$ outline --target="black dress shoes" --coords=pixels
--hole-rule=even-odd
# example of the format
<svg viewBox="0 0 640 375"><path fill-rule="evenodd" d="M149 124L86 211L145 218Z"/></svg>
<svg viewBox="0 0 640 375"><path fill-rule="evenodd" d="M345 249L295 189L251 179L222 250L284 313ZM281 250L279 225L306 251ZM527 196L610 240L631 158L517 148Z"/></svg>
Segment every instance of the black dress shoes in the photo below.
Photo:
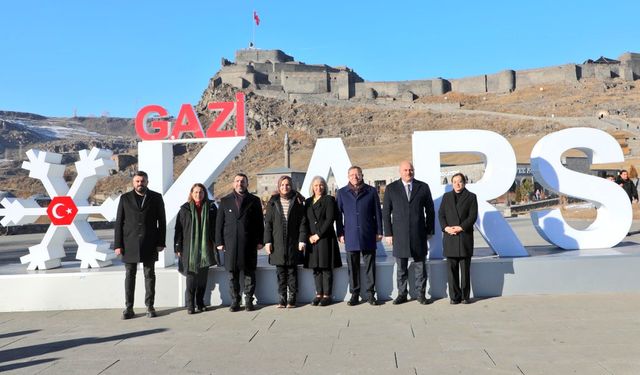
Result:
<svg viewBox="0 0 640 375"><path fill-rule="evenodd" d="M157 317L157 315L155 309L153 307L149 307L147 308L146 317L149 318L153 318Z"/></svg>
<svg viewBox="0 0 640 375"><path fill-rule="evenodd" d="M295 308L296 306L296 297L294 297L290 296L288 299L287 306L285 307L290 308Z"/></svg>
<svg viewBox="0 0 640 375"><path fill-rule="evenodd" d="M229 310L229 311L234 312L240 311L240 306L238 302L234 302L230 305Z"/></svg>
<svg viewBox="0 0 640 375"><path fill-rule="evenodd" d="M188 308L187 310L187 314L190 315L194 314L195 312L194 308Z"/></svg>
<svg viewBox="0 0 640 375"><path fill-rule="evenodd" d="M419 304L423 305L427 305L431 303L432 302L431 300L426 298L427 297L420 295L417 300Z"/></svg>
<svg viewBox="0 0 640 375"><path fill-rule="evenodd" d="M462 301L457 300L450 300L450 304L455 305L462 303L460 302Z"/></svg>
<svg viewBox="0 0 640 375"><path fill-rule="evenodd" d="M322 297L322 299L320 301L320 306L327 306L331 304L332 302L332 300L330 296L324 296L326 297Z"/></svg>
<svg viewBox="0 0 640 375"><path fill-rule="evenodd" d="M253 303L253 299L252 298L250 299L245 299L245 311L254 311L255 309L255 307Z"/></svg>
<svg viewBox="0 0 640 375"><path fill-rule="evenodd" d="M465 299L460 303L465 304L470 304L471 302L471 300L469 299Z"/></svg>
<svg viewBox="0 0 640 375"><path fill-rule="evenodd" d="M287 305L287 298L284 296L280 296L279 302L277 308L285 308Z"/></svg>
<svg viewBox="0 0 640 375"><path fill-rule="evenodd" d="M312 306L318 306L320 303L322 299L322 296L318 295L316 295L316 296L311 302Z"/></svg>
<svg viewBox="0 0 640 375"><path fill-rule="evenodd" d="M198 307L197 305L197 312L203 312L208 311L208 310L207 306L203 305L199 305Z"/></svg>
<svg viewBox="0 0 640 375"><path fill-rule="evenodd" d="M377 300L375 297L376 296L371 295L368 300L368 303L373 306L374 306L378 305L378 301Z"/></svg>
<svg viewBox="0 0 640 375"><path fill-rule="evenodd" d="M135 317L134 311L131 309L125 309L122 314L121 320L127 320Z"/></svg>
<svg viewBox="0 0 640 375"><path fill-rule="evenodd" d="M350 299L347 303L350 306L355 306L359 304L359 295L353 294Z"/></svg>
<svg viewBox="0 0 640 375"><path fill-rule="evenodd" d="M397 305L405 303L408 301L406 295L400 294L402 295L399 295L394 299L392 303L395 305Z"/></svg>

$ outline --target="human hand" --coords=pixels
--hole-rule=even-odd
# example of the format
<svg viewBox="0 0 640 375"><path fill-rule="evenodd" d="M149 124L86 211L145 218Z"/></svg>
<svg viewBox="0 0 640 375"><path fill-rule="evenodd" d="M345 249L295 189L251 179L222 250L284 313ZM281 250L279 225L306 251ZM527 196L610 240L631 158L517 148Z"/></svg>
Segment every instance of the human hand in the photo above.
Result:
<svg viewBox="0 0 640 375"><path fill-rule="evenodd" d="M302 252L303 251L305 250L306 246L307 245L303 242L299 242L298 250Z"/></svg>
<svg viewBox="0 0 640 375"><path fill-rule="evenodd" d="M257 250L259 250L263 248L265 246L262 244L257 244Z"/></svg>
<svg viewBox="0 0 640 375"><path fill-rule="evenodd" d="M310 236L309 239L312 244L315 244L320 238L317 234L313 234L315 235Z"/></svg>
<svg viewBox="0 0 640 375"><path fill-rule="evenodd" d="M377 236L376 234L376 241L378 242L382 240L383 236L378 234Z"/></svg>
<svg viewBox="0 0 640 375"><path fill-rule="evenodd" d="M123 249L121 248L117 248L115 249L114 250L114 251L117 256L119 255L123 255L124 253Z"/></svg>
<svg viewBox="0 0 640 375"><path fill-rule="evenodd" d="M272 252L272 244L270 243L268 243L264 245L265 252L270 255Z"/></svg>
<svg viewBox="0 0 640 375"><path fill-rule="evenodd" d="M386 235L385 240L388 245L392 245L393 243L393 237L391 236L387 236Z"/></svg>
<svg viewBox="0 0 640 375"><path fill-rule="evenodd" d="M224 251L224 245L220 245L216 247L218 248L217 249L221 251Z"/></svg>
<svg viewBox="0 0 640 375"><path fill-rule="evenodd" d="M343 244L345 243L344 236L340 236L339 238L339 242Z"/></svg>

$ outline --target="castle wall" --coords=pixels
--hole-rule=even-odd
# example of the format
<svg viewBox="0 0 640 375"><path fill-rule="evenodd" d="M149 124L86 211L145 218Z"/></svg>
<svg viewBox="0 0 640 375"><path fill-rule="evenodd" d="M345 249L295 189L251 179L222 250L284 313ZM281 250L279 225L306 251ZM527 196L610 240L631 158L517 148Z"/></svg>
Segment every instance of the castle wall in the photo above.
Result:
<svg viewBox="0 0 640 375"><path fill-rule="evenodd" d="M288 55L280 50L271 50L249 49L242 49L236 51L235 60L237 64L247 64L251 62L264 62L268 61L275 62L285 62L294 61L293 57Z"/></svg>
<svg viewBox="0 0 640 375"><path fill-rule="evenodd" d="M561 82L569 83L578 81L578 67L573 64L567 64L565 65L543 68L524 70L519 70L515 72L515 82L516 88L530 87L534 87L539 85L550 84Z"/></svg>
<svg viewBox="0 0 640 375"><path fill-rule="evenodd" d="M451 84L451 88L453 92L468 93L483 93L487 92L486 79L486 75L482 75L478 76L466 77L458 79L450 80Z"/></svg>
<svg viewBox="0 0 640 375"><path fill-rule="evenodd" d="M326 72L283 72L281 79L283 88L286 93L301 94L313 94L326 93L329 91L328 80L328 76Z"/></svg>
<svg viewBox="0 0 640 375"><path fill-rule="evenodd" d="M498 73L489 75L486 76L486 86L487 92L492 93L507 93L515 90L515 71L511 70L505 70Z"/></svg>
<svg viewBox="0 0 640 375"><path fill-rule="evenodd" d="M620 56L619 59L621 63L620 68L619 76L624 79L628 81L632 81L640 78L640 54L627 52Z"/></svg>

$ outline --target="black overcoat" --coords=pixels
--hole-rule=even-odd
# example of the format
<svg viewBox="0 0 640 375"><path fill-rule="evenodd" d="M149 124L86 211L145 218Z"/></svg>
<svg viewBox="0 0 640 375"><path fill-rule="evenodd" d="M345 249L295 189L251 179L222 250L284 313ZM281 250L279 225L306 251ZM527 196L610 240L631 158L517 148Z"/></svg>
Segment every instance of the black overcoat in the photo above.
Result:
<svg viewBox="0 0 640 375"><path fill-rule="evenodd" d="M304 199L301 195L296 193L290 203L289 208L286 232L286 239L282 218L282 212L283 208L280 201L280 195L273 195L267 204L265 217L264 240L265 244L272 243L272 252L269 256L269 263L278 266L290 266L301 264L303 260L303 253L298 250L300 242L306 242L306 229L305 218Z"/></svg>
<svg viewBox="0 0 640 375"><path fill-rule="evenodd" d="M123 248L122 262L131 263L158 261L157 247L165 247L166 225L165 209L162 195L148 189L142 207L138 208L135 196L136 192L133 190L122 195L119 201L115 226L114 248Z"/></svg>
<svg viewBox="0 0 640 375"><path fill-rule="evenodd" d="M305 203L307 232L308 237L316 234L321 238L314 244L308 243L305 255L305 261L304 266L307 268L337 268L342 266L339 247L336 234L334 227L334 223L339 218L337 205L335 200L332 196L326 195L320 198L316 203L313 203L313 197L307 199Z"/></svg>
<svg viewBox="0 0 640 375"><path fill-rule="evenodd" d="M442 202L439 209L439 220L443 234L443 255L446 257L473 257L474 240L473 238L474 224L477 218L478 207L476 195L464 189L459 198L456 205L454 191L447 192L443 195ZM463 232L453 235L446 234L443 229L448 226L462 226Z"/></svg>
<svg viewBox="0 0 640 375"><path fill-rule="evenodd" d="M193 228L193 224L191 218L190 202L185 202L180 208L176 221L174 239L174 253L181 253L178 268L179 272L185 275L187 274L190 254L191 250L191 241ZM217 215L217 208L214 202L210 202L209 216L208 221L208 229L209 237L207 241L207 246L206 250L208 253L213 265L218 265L217 252L214 248L215 244L215 226Z"/></svg>
<svg viewBox="0 0 640 375"><path fill-rule="evenodd" d="M217 213L215 238L217 246L224 245L224 264L226 269L231 272L250 270L255 270L257 265L257 245L263 243L263 236L264 224L260 199L254 195L246 193L239 210L236 205L234 191L221 199Z"/></svg>
<svg viewBox="0 0 640 375"><path fill-rule="evenodd" d="M412 183L411 197L408 200L402 179L389 184L386 188L383 200L383 219L385 236L393 236L393 256L400 258L406 258L423 259L428 253L428 236L434 234L435 211L431 193L428 184L414 179Z"/></svg>

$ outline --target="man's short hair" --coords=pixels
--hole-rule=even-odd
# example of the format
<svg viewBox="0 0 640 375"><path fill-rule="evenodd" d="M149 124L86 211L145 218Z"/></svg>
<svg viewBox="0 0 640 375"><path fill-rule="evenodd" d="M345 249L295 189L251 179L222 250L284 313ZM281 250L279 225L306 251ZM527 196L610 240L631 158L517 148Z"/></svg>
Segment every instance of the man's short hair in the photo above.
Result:
<svg viewBox="0 0 640 375"><path fill-rule="evenodd" d="M240 172L235 174L234 179L239 176L246 180L248 183L248 178L246 174Z"/></svg>
<svg viewBox="0 0 640 375"><path fill-rule="evenodd" d="M451 180L453 183L453 179L457 176L459 176L461 177L461 181L465 184L467 183L467 179L465 175L463 173L459 172L452 176Z"/></svg>
<svg viewBox="0 0 640 375"><path fill-rule="evenodd" d="M136 172L135 171L134 178L135 176L142 177L148 180L148 174L145 172L140 170Z"/></svg>
<svg viewBox="0 0 640 375"><path fill-rule="evenodd" d="M352 166L348 169L348 173L349 172L354 169L358 170L359 174L363 174L362 169L361 167L354 165Z"/></svg>

